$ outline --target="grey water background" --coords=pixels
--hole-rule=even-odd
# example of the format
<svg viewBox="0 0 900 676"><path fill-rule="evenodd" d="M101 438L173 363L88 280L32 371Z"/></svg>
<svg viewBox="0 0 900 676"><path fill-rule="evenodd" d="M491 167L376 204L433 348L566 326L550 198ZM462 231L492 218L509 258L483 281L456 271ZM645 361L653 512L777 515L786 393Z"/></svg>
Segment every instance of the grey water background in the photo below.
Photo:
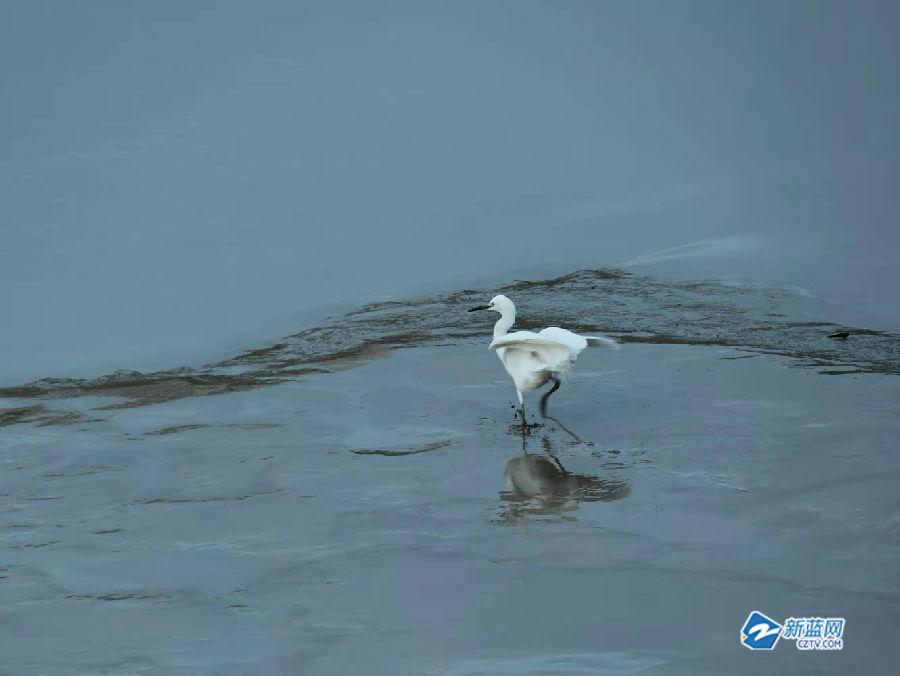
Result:
<svg viewBox="0 0 900 676"><path fill-rule="evenodd" d="M803 288L829 306L828 320L889 330L900 327L894 295L898 282L898 10L895 2L388 3L244 2L5 2L0 38L0 83L4 102L0 127L0 345L4 385L44 376L92 376L104 371L198 365L294 330L356 302L625 264L678 274L711 275Z"/></svg>
<svg viewBox="0 0 900 676"><path fill-rule="evenodd" d="M4 2L0 30L0 356L0 671L7 673L604 674L897 673L900 578L898 256L898 8L896 3L331 3L19 2ZM556 324L617 337L621 351L589 350L550 406L556 418L523 438L512 419L510 382L486 346L490 321L464 311L501 290L518 301L522 328ZM805 654L783 641L772 655L754 655L738 644L739 626L753 607L772 615L842 615L849 621L842 653ZM842 327L852 334L845 342L826 337Z"/></svg>

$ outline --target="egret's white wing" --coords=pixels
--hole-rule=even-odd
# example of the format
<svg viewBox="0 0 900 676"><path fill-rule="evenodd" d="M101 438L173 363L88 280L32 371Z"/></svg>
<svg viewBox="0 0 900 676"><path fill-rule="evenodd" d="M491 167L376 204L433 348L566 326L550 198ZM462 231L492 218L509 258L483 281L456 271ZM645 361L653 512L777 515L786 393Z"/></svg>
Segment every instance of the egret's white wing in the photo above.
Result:
<svg viewBox="0 0 900 676"><path fill-rule="evenodd" d="M530 332L521 331L497 337L491 343L488 349L495 350L502 348L509 350L521 350L533 354L540 363L534 367L555 370L565 369L568 365L570 357L570 350L566 345Z"/></svg>
<svg viewBox="0 0 900 676"><path fill-rule="evenodd" d="M585 338L589 346L594 347L607 347L615 349L619 349L619 343L615 340L610 338L597 336L586 336Z"/></svg>
<svg viewBox="0 0 900 676"><path fill-rule="evenodd" d="M568 330L558 327L549 327L541 330L538 334L541 338L548 339L563 345L568 349L570 358L574 360L582 350L588 346L588 341L583 337Z"/></svg>
<svg viewBox="0 0 900 676"><path fill-rule="evenodd" d="M557 327L549 327L540 331L538 335L566 345L569 349L571 354L571 358L575 359L580 352L586 347L610 347L616 349L619 347L617 342L610 338L595 336L582 336L568 330Z"/></svg>
<svg viewBox="0 0 900 676"><path fill-rule="evenodd" d="M494 350L500 347L505 347L508 342L513 341L540 339L539 335L530 331L515 331L494 338L489 346L489 349Z"/></svg>

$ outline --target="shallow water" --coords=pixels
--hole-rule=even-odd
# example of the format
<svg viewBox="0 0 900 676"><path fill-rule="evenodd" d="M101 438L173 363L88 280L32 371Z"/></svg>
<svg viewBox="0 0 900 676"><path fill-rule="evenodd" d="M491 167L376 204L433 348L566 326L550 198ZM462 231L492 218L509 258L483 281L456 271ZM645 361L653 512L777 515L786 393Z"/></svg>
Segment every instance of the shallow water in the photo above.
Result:
<svg viewBox="0 0 900 676"><path fill-rule="evenodd" d="M524 325L554 323L619 335L624 349L586 351L572 377L550 401L552 419L523 437L510 407L515 392L487 344L491 320L462 312L486 292L464 291L373 306L198 371L120 374L92 381L48 381L3 391L0 543L4 625L16 629L0 633L0 665L11 673L131 672L366 674L760 673L889 673L896 668L900 583L897 336L854 330L845 342L826 338L835 326L804 321L803 299L787 292L712 284L673 283L610 271L585 271L554 280L513 283L505 289L519 303ZM739 626L754 607L770 615L840 615L847 618L844 652L814 654L781 644L772 655L753 654L738 643Z"/></svg>

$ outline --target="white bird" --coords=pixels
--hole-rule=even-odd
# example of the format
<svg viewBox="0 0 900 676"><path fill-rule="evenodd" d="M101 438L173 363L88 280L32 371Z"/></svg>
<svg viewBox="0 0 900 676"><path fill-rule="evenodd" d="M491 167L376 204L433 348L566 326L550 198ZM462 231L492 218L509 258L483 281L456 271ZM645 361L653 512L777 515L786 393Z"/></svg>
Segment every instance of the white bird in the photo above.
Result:
<svg viewBox="0 0 900 676"><path fill-rule="evenodd" d="M495 324L489 349L495 351L514 382L521 409L523 425L525 425L524 396L525 391L537 389L549 381L554 385L542 396L540 404L541 415L546 417L547 400L560 386L561 380L571 369L579 353L588 346L618 347L616 341L606 337L582 336L559 327L548 327L537 333L526 331L508 332L515 322L516 312L514 303L504 295L497 295L486 305L472 308L468 311L491 310L499 313L500 317Z"/></svg>

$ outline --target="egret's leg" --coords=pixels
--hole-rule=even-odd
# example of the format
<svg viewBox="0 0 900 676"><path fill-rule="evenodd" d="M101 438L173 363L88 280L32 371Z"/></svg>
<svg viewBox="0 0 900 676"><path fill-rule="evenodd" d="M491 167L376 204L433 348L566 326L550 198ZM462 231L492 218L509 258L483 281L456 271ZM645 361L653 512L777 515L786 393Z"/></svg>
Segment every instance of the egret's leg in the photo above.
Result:
<svg viewBox="0 0 900 676"><path fill-rule="evenodd" d="M527 426L527 421L525 415L524 399L523 394L520 390L517 389L517 397L519 401L520 405L519 414L521 417L523 433Z"/></svg>
<svg viewBox="0 0 900 676"><path fill-rule="evenodd" d="M555 377L551 377L551 379L554 383L553 387L546 392L542 397L540 403L540 410L542 417L547 417L546 409L547 407L547 401L552 394L560 387L561 381Z"/></svg>

